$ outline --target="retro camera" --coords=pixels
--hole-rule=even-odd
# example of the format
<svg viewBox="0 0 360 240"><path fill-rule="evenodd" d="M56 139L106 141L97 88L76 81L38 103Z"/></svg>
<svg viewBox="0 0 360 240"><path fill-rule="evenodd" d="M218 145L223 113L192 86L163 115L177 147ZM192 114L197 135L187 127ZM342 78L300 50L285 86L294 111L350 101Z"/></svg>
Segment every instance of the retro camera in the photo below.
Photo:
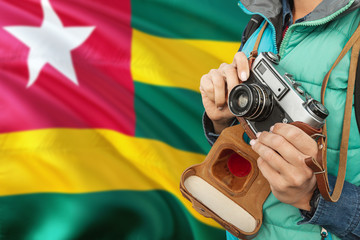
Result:
<svg viewBox="0 0 360 240"><path fill-rule="evenodd" d="M324 125L325 119L329 113L327 109L319 102L314 99L302 88L300 83L296 82L292 76L279 66L280 59L278 55L271 52L260 53L255 60L251 68L249 79L241 84L234 87L230 93L228 103L230 111L236 116L244 118L252 131L256 134L257 132L268 131L270 127L279 122L288 123L299 121L307 124L319 130Z"/></svg>

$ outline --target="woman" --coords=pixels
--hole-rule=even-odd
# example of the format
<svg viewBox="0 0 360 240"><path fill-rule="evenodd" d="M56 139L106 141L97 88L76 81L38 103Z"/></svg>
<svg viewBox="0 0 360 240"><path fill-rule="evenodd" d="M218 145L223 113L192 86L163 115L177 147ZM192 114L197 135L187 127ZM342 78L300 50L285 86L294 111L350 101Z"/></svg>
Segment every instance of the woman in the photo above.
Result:
<svg viewBox="0 0 360 240"><path fill-rule="evenodd" d="M268 132L263 132L250 142L254 150L259 154L258 167L270 184L272 193L264 204L264 222L257 239L321 239L322 226L332 234L333 239L360 239L360 163L360 138L354 115L352 116L349 143L346 182L340 200L336 203L326 202L316 191L316 181L313 171L305 165L304 159L308 156L316 158L318 149L314 140L298 128L287 124L277 124ZM304 88L315 99L320 100L321 82L348 40L359 24L360 20L360 0L295 0L291 1L241 0L238 4L245 13L261 15L269 23L262 37L259 47L259 52L271 51L279 54L282 59L280 63ZM210 143L214 142L223 129L234 123L234 117L230 112L226 103L227 95L233 87L241 81L246 81L249 75L247 60L263 22L260 26L235 55L234 60L231 64L222 64L218 69L214 69L201 78L200 89L205 110L204 121L205 132ZM327 119L328 139L328 149L327 153L328 169L331 185L335 181L338 163L348 75L350 54L349 52L331 74L325 97L325 105L331 113ZM234 238L228 233L228 239Z"/></svg>

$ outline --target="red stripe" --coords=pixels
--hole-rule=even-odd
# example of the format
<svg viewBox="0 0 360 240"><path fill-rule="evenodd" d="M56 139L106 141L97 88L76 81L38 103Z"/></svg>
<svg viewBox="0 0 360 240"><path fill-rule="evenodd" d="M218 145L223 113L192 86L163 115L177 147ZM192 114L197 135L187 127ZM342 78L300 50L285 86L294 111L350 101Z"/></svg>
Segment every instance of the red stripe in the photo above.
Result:
<svg viewBox="0 0 360 240"><path fill-rule="evenodd" d="M0 1L0 132L8 132L44 128L64 127L77 128L102 128L113 129L129 135L135 135L134 88L130 72L131 30L130 22L131 18L130 0L120 0L78 0L74 1L52 0L49 2L66 27L95 26L95 29L87 40L80 46L72 51L72 58L79 85L78 87L65 76L48 64L43 68L34 84L30 87L26 88L29 77L27 62L29 48L2 28L6 26L40 26L43 18L40 1L11 1Z"/></svg>

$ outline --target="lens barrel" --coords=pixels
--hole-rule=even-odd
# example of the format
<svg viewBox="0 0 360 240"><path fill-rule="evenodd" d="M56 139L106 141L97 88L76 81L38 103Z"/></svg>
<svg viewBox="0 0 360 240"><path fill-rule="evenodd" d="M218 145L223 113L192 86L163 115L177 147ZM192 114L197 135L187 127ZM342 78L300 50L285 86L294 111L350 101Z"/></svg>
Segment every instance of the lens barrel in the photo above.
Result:
<svg viewBox="0 0 360 240"><path fill-rule="evenodd" d="M248 84L242 83L242 84L235 86L231 92L230 92L228 104L230 110L235 116L242 117L255 121L261 121L267 118L271 112L273 108L273 101L270 89L266 86L255 84Z"/></svg>

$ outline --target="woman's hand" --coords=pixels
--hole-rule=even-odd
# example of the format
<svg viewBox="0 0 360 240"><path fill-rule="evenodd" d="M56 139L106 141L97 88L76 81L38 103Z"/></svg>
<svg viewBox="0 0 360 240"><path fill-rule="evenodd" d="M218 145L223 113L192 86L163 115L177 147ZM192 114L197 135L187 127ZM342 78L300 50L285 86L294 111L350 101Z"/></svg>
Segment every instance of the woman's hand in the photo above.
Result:
<svg viewBox="0 0 360 240"><path fill-rule="evenodd" d="M302 130L292 125L280 123L274 125L270 132L263 132L257 135L257 139L250 142L254 151L260 155L257 161L259 169L270 184L274 196L280 201L294 206L300 209L306 210L310 210L309 202L316 186L316 179L314 173L305 163L305 158L310 156L316 158L318 149L316 142Z"/></svg>
<svg viewBox="0 0 360 240"><path fill-rule="evenodd" d="M249 69L248 60L245 54L241 52L235 54L233 62L230 64L222 63L218 69L212 69L209 73L202 76L200 83L200 90L204 107L208 116L213 123L215 132L219 134L222 130L230 125L234 117L228 108L227 103L228 95L232 89L242 81L246 81L249 76Z"/></svg>

